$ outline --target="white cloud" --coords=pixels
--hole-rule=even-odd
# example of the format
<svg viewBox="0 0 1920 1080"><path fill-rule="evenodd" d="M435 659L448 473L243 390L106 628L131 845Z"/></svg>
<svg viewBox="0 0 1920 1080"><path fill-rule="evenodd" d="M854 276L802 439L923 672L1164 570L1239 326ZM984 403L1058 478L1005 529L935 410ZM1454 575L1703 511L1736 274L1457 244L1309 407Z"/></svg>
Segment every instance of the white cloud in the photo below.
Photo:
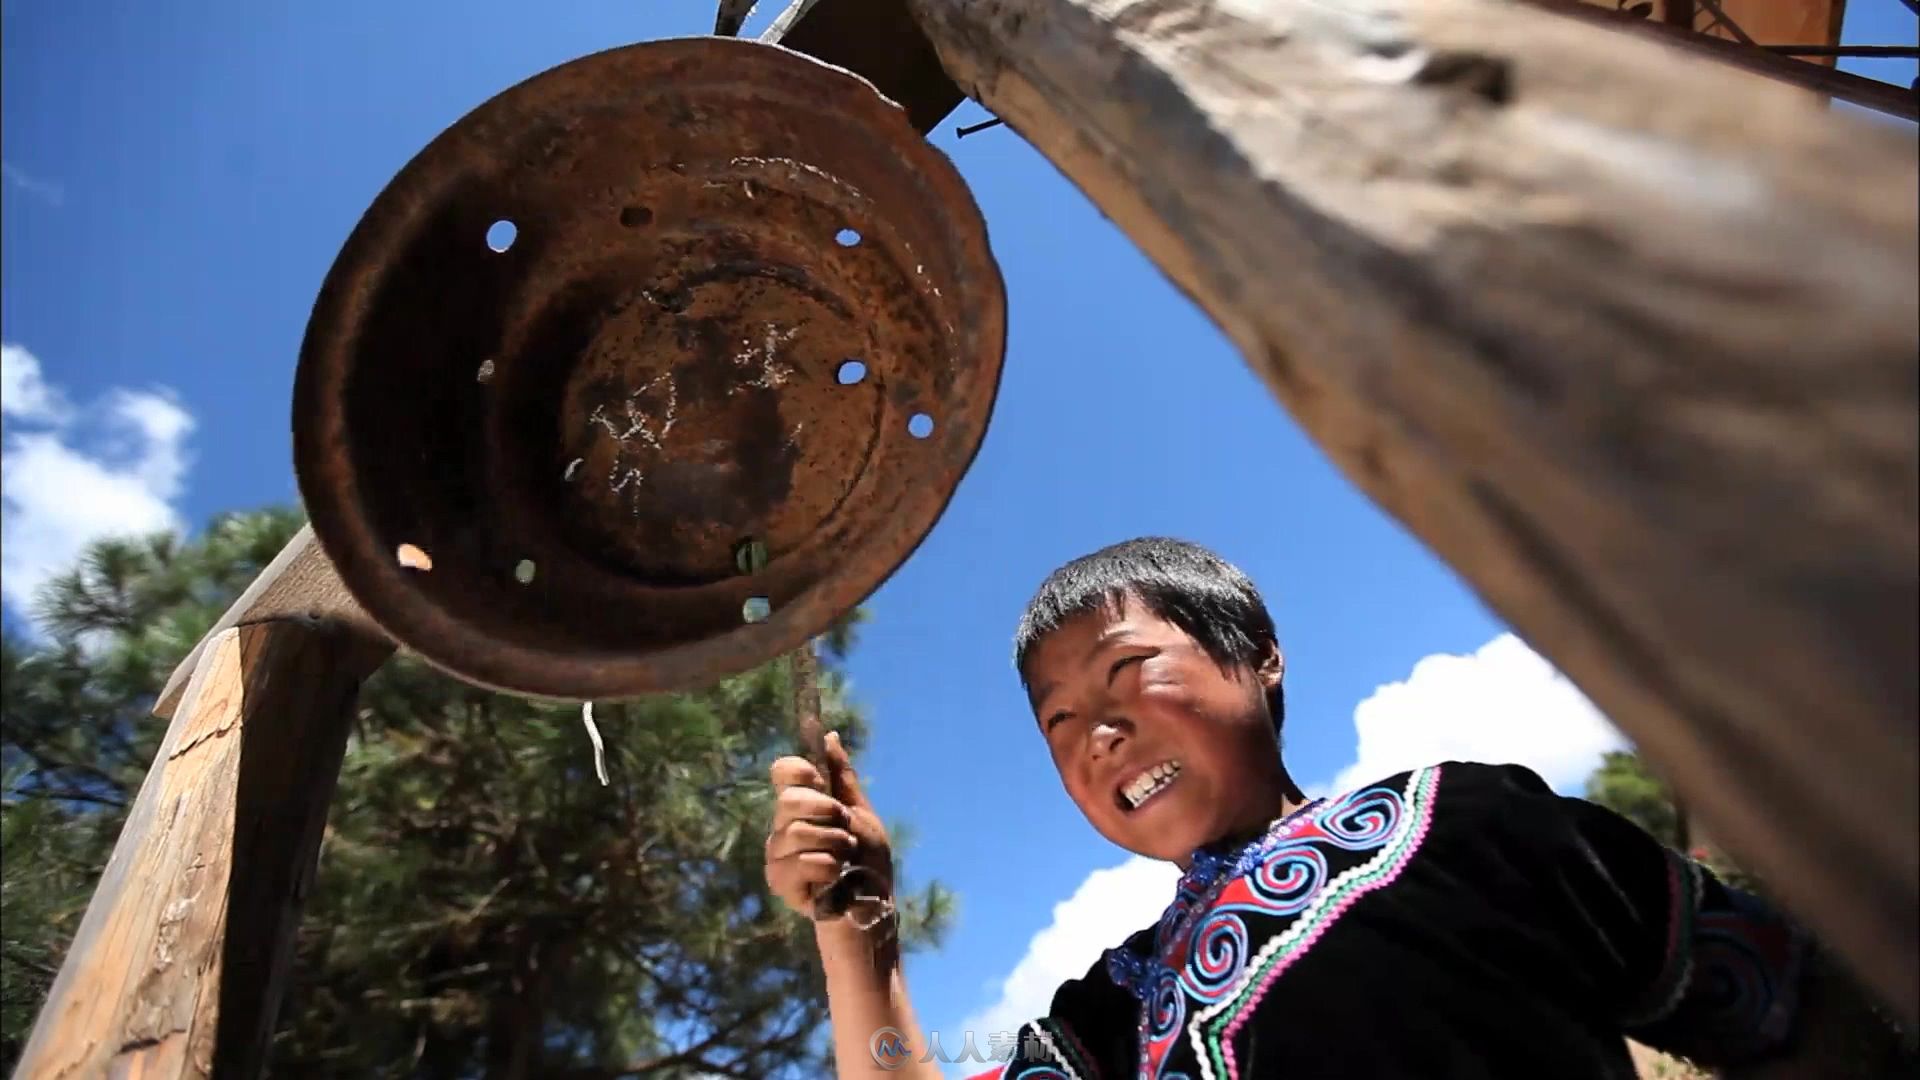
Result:
<svg viewBox="0 0 1920 1080"><path fill-rule="evenodd" d="M1532 768L1559 791L1580 787L1605 751L1627 747L1626 740L1569 681L1512 634L1502 634L1469 656L1433 654L1417 662L1407 680L1381 686L1355 709L1356 759L1315 792L1341 791L1408 769L1450 759L1519 764ZM1033 938L1025 954L998 988L996 999L964 1020L960 1030L973 1030L979 1040L1045 1014L1058 985L1084 974L1105 949L1119 945L1132 933L1155 922L1171 899L1180 872L1172 865L1138 857L1090 875L1071 897L1054 907L1052 923Z"/></svg>
<svg viewBox="0 0 1920 1080"><path fill-rule="evenodd" d="M1033 937L1024 956L1000 985L997 999L961 1022L960 1035L971 1029L984 1053L992 1033L1016 1032L1021 1024L1046 1014L1055 991L1064 981L1084 975L1106 949L1120 945L1130 934L1154 923L1171 900L1181 871L1172 864L1136 856L1117 866L1091 873L1070 898L1054 906L1052 923ZM959 1043L952 1034L943 1037L943 1046L953 1040L951 1051L957 1051Z"/></svg>
<svg viewBox="0 0 1920 1080"><path fill-rule="evenodd" d="M1356 758L1316 793L1341 792L1407 769L1453 760L1525 765L1560 792L1578 791L1606 751L1628 748L1628 741L1571 682L1510 632L1497 637L1469 656L1434 654L1419 660L1406 680L1383 685L1355 709Z"/></svg>
<svg viewBox="0 0 1920 1080"><path fill-rule="evenodd" d="M165 391L114 390L83 409L72 406L59 388L46 382L36 356L17 344L0 345L0 411L10 421L0 462L0 533L0 597L22 615L30 613L33 595L50 577L69 567L89 542L108 536L182 528L176 504L191 462L185 444L194 428L193 418Z"/></svg>
<svg viewBox="0 0 1920 1080"><path fill-rule="evenodd" d="M34 177L10 162L0 162L0 176L4 176L6 182L26 194L42 200L50 205L57 207L64 203L64 189L55 183Z"/></svg>
<svg viewBox="0 0 1920 1080"><path fill-rule="evenodd" d="M63 423L70 417L71 410L63 395L46 384L37 357L16 343L0 344L0 414L24 420L48 423Z"/></svg>
<svg viewBox="0 0 1920 1080"><path fill-rule="evenodd" d="M35 177L11 161L0 161L0 175L4 175L7 183L20 189L22 194L29 194L51 206L59 206L67 201L67 192L58 184Z"/></svg>

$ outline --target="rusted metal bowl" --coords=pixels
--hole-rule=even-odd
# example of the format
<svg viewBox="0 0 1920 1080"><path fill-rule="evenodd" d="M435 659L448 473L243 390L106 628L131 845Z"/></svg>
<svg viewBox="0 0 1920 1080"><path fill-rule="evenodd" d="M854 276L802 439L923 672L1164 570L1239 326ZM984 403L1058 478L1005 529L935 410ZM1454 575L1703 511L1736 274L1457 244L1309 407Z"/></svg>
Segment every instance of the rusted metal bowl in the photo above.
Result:
<svg viewBox="0 0 1920 1080"><path fill-rule="evenodd" d="M861 602L909 556L938 518L985 436L1005 347L1005 294L979 211L951 163L917 134L903 113L858 77L773 45L705 37L621 47L560 66L504 92L456 123L409 163L373 203L341 251L316 302L301 353L293 412L297 472L316 535L358 603L403 646L471 683L532 696L578 700L696 687L792 650ZM743 544L764 545L765 567L744 573Z"/></svg>

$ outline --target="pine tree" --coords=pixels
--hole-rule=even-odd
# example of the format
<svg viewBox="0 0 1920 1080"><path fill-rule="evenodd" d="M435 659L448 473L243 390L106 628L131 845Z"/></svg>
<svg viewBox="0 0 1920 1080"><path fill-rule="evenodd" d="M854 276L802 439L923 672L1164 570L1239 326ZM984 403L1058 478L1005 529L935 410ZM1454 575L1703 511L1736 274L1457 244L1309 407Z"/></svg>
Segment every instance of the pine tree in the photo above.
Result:
<svg viewBox="0 0 1920 1080"><path fill-rule="evenodd" d="M1631 821L1670 848L1683 849L1687 845L1681 819L1667 785L1651 772L1637 754L1629 751L1615 751L1604 754L1601 764L1588 778L1586 798L1610 809Z"/></svg>
<svg viewBox="0 0 1920 1080"><path fill-rule="evenodd" d="M761 858L770 815L767 764L792 749L785 665L774 663L698 692L595 705L610 783L601 786L579 710L473 690L417 662L398 657L366 684L331 813L270 1070L275 1075L577 1078L819 1075L826 1069L825 1002L810 928L766 895ZM101 544L46 590L38 615L47 643L5 642L6 892L3 1047L9 1062L16 1056L164 727L146 714L171 668L300 524L297 514L275 512L224 517L189 544L166 537ZM824 715L857 754L864 727L838 668L856 641L857 614L823 641ZM952 914L952 897L936 883L903 896L902 939L910 948L935 941Z"/></svg>
<svg viewBox="0 0 1920 1080"><path fill-rule="evenodd" d="M1625 816L1667 846L1684 853L1710 866L1721 879L1751 891L1767 893L1759 878L1736 862L1724 849L1712 842L1667 783L1654 773L1637 753L1626 750L1605 753L1601 764L1588 779L1586 798Z"/></svg>

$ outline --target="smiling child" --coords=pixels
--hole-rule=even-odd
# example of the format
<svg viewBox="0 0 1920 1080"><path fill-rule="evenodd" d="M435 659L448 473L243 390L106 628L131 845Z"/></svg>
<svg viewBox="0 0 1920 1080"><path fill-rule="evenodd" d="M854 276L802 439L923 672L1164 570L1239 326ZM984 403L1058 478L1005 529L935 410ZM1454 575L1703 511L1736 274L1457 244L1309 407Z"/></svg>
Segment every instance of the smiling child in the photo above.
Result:
<svg viewBox="0 0 1920 1080"><path fill-rule="evenodd" d="M1803 1035L1810 942L1793 922L1598 805L1557 795L1524 767L1445 761L1318 800L1306 799L1282 761L1284 663L1271 617L1249 578L1207 550L1179 541L1148 538L1114 546L1062 566L1039 588L1015 634L1015 659L1044 745L1067 792L1097 832L1125 851L1177 864L1184 873L1161 918L1112 948L1019 1033L1015 1058L984 1075L1012 1080L1189 1080L1521 1077L1558 1080L1634 1077L1626 1037L1711 1065L1789 1063L1812 1051ZM796 757L773 765L778 811L767 851L769 887L797 910L850 859L891 879L888 841L837 739L831 740L829 778ZM937 1063L916 1061L921 1046L890 921L864 930L840 919L815 924L828 984L839 1076L940 1076ZM876 1052L875 1032L900 1033Z"/></svg>

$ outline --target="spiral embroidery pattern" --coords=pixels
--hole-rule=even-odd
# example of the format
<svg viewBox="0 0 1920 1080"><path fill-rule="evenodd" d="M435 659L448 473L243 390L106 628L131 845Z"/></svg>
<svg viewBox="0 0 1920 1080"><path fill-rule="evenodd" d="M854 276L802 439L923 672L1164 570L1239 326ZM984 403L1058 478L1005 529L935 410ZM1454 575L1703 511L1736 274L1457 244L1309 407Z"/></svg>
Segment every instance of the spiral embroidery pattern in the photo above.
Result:
<svg viewBox="0 0 1920 1080"><path fill-rule="evenodd" d="M1766 966L1751 948L1737 938L1702 934L1699 950L1698 993L1703 1010L1737 1030L1757 1027L1757 1018L1773 997Z"/></svg>
<svg viewBox="0 0 1920 1080"><path fill-rule="evenodd" d="M1257 864L1247 880L1258 900L1260 910L1273 915L1294 915L1305 909L1328 876L1327 858L1306 839L1293 839L1276 848L1270 857Z"/></svg>
<svg viewBox="0 0 1920 1080"><path fill-rule="evenodd" d="M1345 796L1314 817L1313 826L1298 833L1301 842L1313 838L1347 851L1375 851L1372 857L1347 869L1315 891L1305 910L1281 932L1269 939L1235 985L1235 990L1196 1015L1191 1037L1202 1080L1239 1080L1231 1039L1250 1019L1268 988L1296 961L1363 895L1396 880L1424 839L1431 821L1434 795L1441 769L1436 766L1409 774L1404 795L1379 786Z"/></svg>
<svg viewBox="0 0 1920 1080"><path fill-rule="evenodd" d="M1386 788L1371 788L1348 795L1333 805L1317 819L1323 841L1348 851L1370 850L1384 842L1402 817L1404 810L1401 795Z"/></svg>
<svg viewBox="0 0 1920 1080"><path fill-rule="evenodd" d="M1186 991L1203 1002L1212 1002L1227 990L1243 971L1249 952L1248 931L1243 921L1230 911L1217 911L1203 921L1194 936L1184 972L1175 982L1184 985Z"/></svg>
<svg viewBox="0 0 1920 1080"><path fill-rule="evenodd" d="M1183 1024L1186 1012L1185 1001L1181 993L1180 981L1176 974L1169 970L1163 970L1156 979L1147 1006L1148 1028L1147 1034L1149 1042L1159 1042L1170 1038L1177 1034Z"/></svg>
<svg viewBox="0 0 1920 1080"><path fill-rule="evenodd" d="M1142 1007L1139 1041L1142 1080L1188 1080L1186 1071L1166 1071L1193 1009L1201 1010L1195 1020L1204 1021L1227 1007L1234 1011L1208 1027L1204 1047L1199 1022L1192 1028L1201 1080L1215 1080L1218 1066L1233 1075L1230 1049L1223 1056L1221 1047L1281 969L1307 950L1358 895L1394 877L1424 835L1439 768L1411 773L1404 792L1383 786L1365 788L1323 805L1313 805L1277 824L1270 834L1229 857L1208 852L1197 856L1156 929L1152 957L1117 949L1109 954L1109 972L1116 982L1131 988ZM1252 927L1259 927L1269 946L1254 956ZM1271 953L1277 940L1290 943L1278 968ZM1334 877L1335 860L1349 869Z"/></svg>
<svg viewBox="0 0 1920 1080"><path fill-rule="evenodd" d="M1802 950L1797 930L1764 910L1750 894L1727 886L1723 890L1725 906L1699 913L1695 935L1693 985L1688 989L1686 1007L1697 1016L1696 1024L1723 1045L1753 1044L1758 1049L1786 1035L1795 998L1791 991Z"/></svg>

